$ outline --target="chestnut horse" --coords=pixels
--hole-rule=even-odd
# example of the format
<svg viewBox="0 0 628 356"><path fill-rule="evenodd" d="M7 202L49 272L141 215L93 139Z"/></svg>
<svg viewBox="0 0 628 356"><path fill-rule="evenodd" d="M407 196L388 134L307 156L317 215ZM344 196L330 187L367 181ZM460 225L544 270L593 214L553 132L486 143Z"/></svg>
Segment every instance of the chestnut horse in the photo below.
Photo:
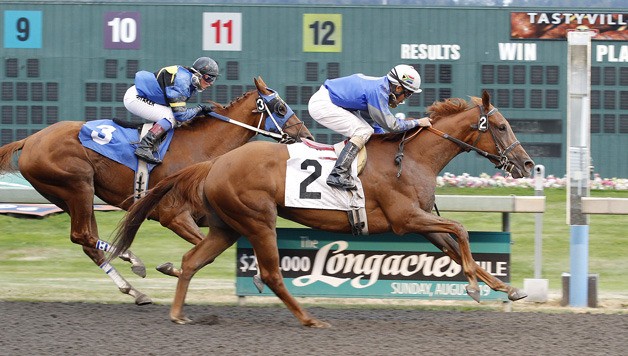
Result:
<svg viewBox="0 0 628 356"><path fill-rule="evenodd" d="M176 206L182 205L192 209L197 214L210 215L210 231L208 236L183 256L181 270L169 319L177 323L186 323L190 321L183 313L183 306L190 280L198 270L210 263L243 235L249 240L255 251L262 281L280 298L304 326L325 327L330 325L310 316L290 294L283 283L276 239L276 219L278 215L301 224L326 231L339 232L351 232L346 211L285 207L286 163L289 157L287 145L267 142L252 142L213 160L189 167L162 181L129 209L113 242L114 252L111 257L129 248L142 222L161 201ZM508 122L490 103L488 93L484 92L482 98L471 98L470 102L460 99L450 99L436 103L429 107L434 127L423 130L416 128L404 134L373 135L366 146L369 158L360 177L364 191L369 233L381 233L392 231L397 234L418 233L423 235L460 265L469 282L466 293L475 300L479 301L478 277L493 289L507 293L510 300L517 300L527 296L524 292L502 282L476 264L471 254L467 231L460 223L432 214L435 200L436 176L454 157L464 151L474 150L517 178L530 175L534 163L517 140ZM400 152L405 158L399 165L394 162Z"/></svg>
<svg viewBox="0 0 628 356"><path fill-rule="evenodd" d="M83 251L110 276L121 292L131 295L138 305L150 303L150 298L133 287L105 260L104 252L110 248L109 244L100 240L93 208L94 194L108 203L124 209L131 205L134 191L134 172L129 168L82 146L78 138L83 122L62 121L48 127L22 140L8 144L0 148L0 172L19 171L41 195L70 215L71 221L70 240L83 246ZM216 157L244 144L254 136L258 127L265 125L278 140L282 137L276 133L284 131L274 125L286 120L284 124L285 133L295 139L312 137L309 131L276 93L268 89L262 78L254 78L256 88L244 94L225 107L215 103L213 117L198 117L176 130L163 163L153 169L150 176L150 187L166 177L187 166ZM202 215L180 214L176 213L178 219L161 223L191 243L196 244L200 239L197 232L188 231L189 226L197 223L207 227ZM132 271L144 278L146 272L145 267L139 259L130 252L119 255L124 260L132 263ZM160 215L167 216L174 207L162 206ZM21 150L17 166L13 161L13 155Z"/></svg>

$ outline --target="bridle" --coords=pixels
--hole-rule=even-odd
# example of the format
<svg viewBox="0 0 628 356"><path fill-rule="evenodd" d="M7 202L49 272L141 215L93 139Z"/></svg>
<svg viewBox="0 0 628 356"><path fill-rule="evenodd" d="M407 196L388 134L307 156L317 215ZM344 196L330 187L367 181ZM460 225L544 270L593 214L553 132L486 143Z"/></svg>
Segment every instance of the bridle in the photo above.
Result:
<svg viewBox="0 0 628 356"><path fill-rule="evenodd" d="M296 142L296 139L287 134L282 128L294 113L290 108L279 96L276 92L271 89L267 88L272 93L267 96L258 90L258 97L256 100L256 110L260 115L257 127L238 121L217 113L213 111L207 114L210 116L235 125L246 128L264 136L271 137L279 142L288 144ZM286 129L296 125L301 125L297 133L298 138L304 124L300 119L299 122L289 126ZM261 129L265 113L267 118L265 128ZM279 132L272 132L273 126Z"/></svg>
<svg viewBox="0 0 628 356"><path fill-rule="evenodd" d="M466 153L472 150L485 157L491 160L499 162L494 167L510 173L515 166L510 160L507 155L521 143L517 140L512 143L512 144L505 148L502 147L501 142L495 135L493 127L489 125L489 117L497 112L497 108L493 107L489 112L485 113L483 105L478 105L480 112L480 116L476 125L471 125L472 129L480 131L476 139L472 145L460 140L432 127L428 127L427 130L458 144ZM481 149L476 146L480 139L482 134L488 131L491 134L497 150L498 154L493 154Z"/></svg>
<svg viewBox="0 0 628 356"><path fill-rule="evenodd" d="M493 107L489 112L485 113L483 105L478 105L480 112L480 116L477 124L471 125L471 128L480 132L472 145L439 130L433 127L419 127L417 131L407 139L405 137L405 132L402 140L399 146L399 150L396 156L395 161L399 167L397 177L401 175L401 163L403 156L403 147L405 142L413 138L423 129L425 129L441 137L453 142L462 148L465 152L474 151L490 160L500 162L494 166L509 173L515 168L515 164L510 161L508 154L521 143L517 140L504 149L502 146L501 141L496 138L493 127L489 125L489 117L497 112L497 108ZM488 131L492 135L498 154L493 154L483 150L476 146L480 139L482 134Z"/></svg>
<svg viewBox="0 0 628 356"><path fill-rule="evenodd" d="M265 112L267 114L267 118L265 127L265 131L260 129L259 133L276 139L279 143L290 144L296 142L295 138L289 136L283 129L288 129L298 124L299 126L296 137L299 137L304 124L301 120L297 118L298 122L286 127L285 126L290 117L291 117L295 114L290 107L274 90L267 88L272 94L265 95L258 90L258 97L256 100L256 104L257 110L260 114L260 119L258 125L258 130L263 122L263 116ZM279 133L269 132L272 130L268 120L269 118Z"/></svg>

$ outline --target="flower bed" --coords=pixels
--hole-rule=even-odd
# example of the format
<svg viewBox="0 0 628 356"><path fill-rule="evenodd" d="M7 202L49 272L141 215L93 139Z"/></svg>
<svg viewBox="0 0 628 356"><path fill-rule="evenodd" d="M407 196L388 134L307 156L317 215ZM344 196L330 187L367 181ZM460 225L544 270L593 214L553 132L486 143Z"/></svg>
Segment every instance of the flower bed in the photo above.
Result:
<svg viewBox="0 0 628 356"><path fill-rule="evenodd" d="M534 178L520 178L516 179L509 176L504 176L500 173L490 176L484 172L478 177L473 177L466 173L458 176L447 172L437 178L437 187L505 187L534 188ZM598 174L594 174L594 179L590 180L590 189L595 190L628 190L628 179L614 178L601 178ZM567 184L567 177L559 178L549 174L544 180L544 188L565 188Z"/></svg>

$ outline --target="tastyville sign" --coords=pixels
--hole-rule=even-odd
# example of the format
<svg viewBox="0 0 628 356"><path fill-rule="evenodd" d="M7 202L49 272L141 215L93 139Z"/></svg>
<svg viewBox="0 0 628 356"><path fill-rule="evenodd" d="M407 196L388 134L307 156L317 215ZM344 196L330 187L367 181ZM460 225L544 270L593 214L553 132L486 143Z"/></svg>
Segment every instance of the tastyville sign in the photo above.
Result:
<svg viewBox="0 0 628 356"><path fill-rule="evenodd" d="M511 12L511 39L567 39L567 31L578 29L589 29L597 31L599 33L592 39L597 40L611 40L624 41L628 40L628 13L601 13L567 12Z"/></svg>
<svg viewBox="0 0 628 356"><path fill-rule="evenodd" d="M421 236L415 234L398 236L391 233L356 237L348 234L331 233L304 228L300 229L278 229L277 235L280 258L280 267L286 287L294 296L311 297L344 297L430 299L454 299L471 300L466 294L467 280L460 266ZM471 249L476 262L492 274L506 283L510 283L510 232L470 232ZM236 295L241 296L274 295L266 286L260 295L252 279L258 272L254 251L246 239L242 238L237 243L237 264ZM507 301L507 294L493 291L485 283L480 283L481 299Z"/></svg>

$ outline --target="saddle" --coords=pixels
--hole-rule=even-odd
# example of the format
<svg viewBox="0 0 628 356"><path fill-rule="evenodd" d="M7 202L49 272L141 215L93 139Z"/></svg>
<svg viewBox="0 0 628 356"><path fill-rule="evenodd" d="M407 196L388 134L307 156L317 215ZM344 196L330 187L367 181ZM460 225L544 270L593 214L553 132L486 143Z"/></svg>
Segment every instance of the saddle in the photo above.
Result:
<svg viewBox="0 0 628 356"><path fill-rule="evenodd" d="M310 140L306 138L301 138L302 142L307 146L317 150L328 151L334 151L336 156L337 157L344 147L348 141L348 139L342 141L333 145L321 143ZM366 147L363 147L359 152L356 158L357 164L357 175L360 175L364 168L366 164L367 158L367 154Z"/></svg>
<svg viewBox="0 0 628 356"><path fill-rule="evenodd" d="M134 129L141 130L144 123L139 123L126 121L118 118L112 118L112 121L118 125L125 128L130 128Z"/></svg>

